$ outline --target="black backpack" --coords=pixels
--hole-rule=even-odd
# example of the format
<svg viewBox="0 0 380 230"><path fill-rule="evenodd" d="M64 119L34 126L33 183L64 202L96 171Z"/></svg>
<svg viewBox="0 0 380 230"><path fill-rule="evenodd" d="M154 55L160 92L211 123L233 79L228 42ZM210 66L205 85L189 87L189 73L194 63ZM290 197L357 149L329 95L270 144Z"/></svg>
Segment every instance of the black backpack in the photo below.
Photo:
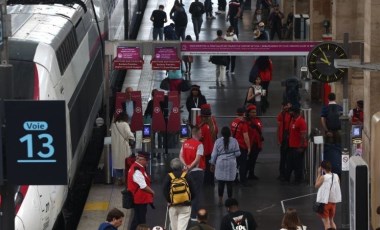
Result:
<svg viewBox="0 0 380 230"><path fill-rule="evenodd" d="M326 125L328 129L328 130L335 131L336 131L341 129L340 118L339 120L340 115L341 111L340 113L339 105L335 104L329 104L327 107L328 110L326 120Z"/></svg>
<svg viewBox="0 0 380 230"><path fill-rule="evenodd" d="M174 19L175 25L176 27L181 26L186 26L188 22L188 20L186 12L184 10L180 10L175 13L175 17Z"/></svg>

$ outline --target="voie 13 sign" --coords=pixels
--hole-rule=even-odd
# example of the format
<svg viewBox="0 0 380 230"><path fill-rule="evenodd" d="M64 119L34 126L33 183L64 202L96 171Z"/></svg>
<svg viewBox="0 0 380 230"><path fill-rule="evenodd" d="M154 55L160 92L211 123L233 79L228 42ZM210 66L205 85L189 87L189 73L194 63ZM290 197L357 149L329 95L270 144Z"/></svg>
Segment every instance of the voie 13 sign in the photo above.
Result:
<svg viewBox="0 0 380 230"><path fill-rule="evenodd" d="M6 176L10 184L47 185L63 185L67 184L67 160L66 135L65 101L10 101L5 101L5 107L6 129L5 133L6 157Z"/></svg>

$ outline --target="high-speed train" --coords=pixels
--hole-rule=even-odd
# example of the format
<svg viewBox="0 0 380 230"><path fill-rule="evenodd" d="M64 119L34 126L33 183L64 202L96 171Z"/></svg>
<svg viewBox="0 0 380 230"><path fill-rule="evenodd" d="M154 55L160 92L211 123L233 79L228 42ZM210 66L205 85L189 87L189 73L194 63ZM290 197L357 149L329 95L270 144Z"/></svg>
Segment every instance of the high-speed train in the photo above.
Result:
<svg viewBox="0 0 380 230"><path fill-rule="evenodd" d="M104 77L103 40L108 38L112 14L120 0L81 0L80 4L73 3L78 1L66 1L71 4L20 4L23 0L17 0L17 5L10 0L7 7L7 12L11 15L12 29L12 35L9 39L9 59L13 67L14 98L24 100L65 100L66 104L68 182L68 186L53 186L19 185L15 197L16 207L15 230L32 230L53 229L53 228L67 197L84 154L91 137L95 120L102 106Z"/></svg>

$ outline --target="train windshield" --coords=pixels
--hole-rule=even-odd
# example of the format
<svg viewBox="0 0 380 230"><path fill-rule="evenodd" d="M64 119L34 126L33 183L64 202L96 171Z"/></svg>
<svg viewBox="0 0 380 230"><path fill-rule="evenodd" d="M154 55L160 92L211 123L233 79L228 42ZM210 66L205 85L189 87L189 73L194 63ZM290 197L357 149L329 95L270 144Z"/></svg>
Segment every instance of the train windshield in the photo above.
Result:
<svg viewBox="0 0 380 230"><path fill-rule="evenodd" d="M13 89L15 99L33 99L34 95L35 82L35 63L29 61L11 60L10 62L13 66L12 71L13 69L13 80L14 80L13 84L14 90Z"/></svg>

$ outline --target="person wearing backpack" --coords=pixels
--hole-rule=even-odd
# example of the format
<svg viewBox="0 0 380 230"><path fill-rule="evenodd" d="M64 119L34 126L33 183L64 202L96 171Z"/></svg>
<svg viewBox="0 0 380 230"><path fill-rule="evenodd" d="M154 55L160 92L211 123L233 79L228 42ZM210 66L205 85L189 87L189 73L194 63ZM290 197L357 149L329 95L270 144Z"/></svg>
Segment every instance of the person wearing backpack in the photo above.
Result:
<svg viewBox="0 0 380 230"><path fill-rule="evenodd" d="M323 130L325 134L324 155L324 159L330 161L332 166L332 172L338 174L340 177L341 171L341 139L340 132L341 128L340 119L339 119L341 115L343 110L342 106L338 105L335 100L336 100L336 96L333 92L328 95L329 104L322 108L321 115L321 123Z"/></svg>
<svg viewBox="0 0 380 230"><path fill-rule="evenodd" d="M188 21L187 15L185 10L183 6L178 2L179 3L175 3L173 16L170 18L174 21L175 27L175 31L178 39L182 39L183 42L185 39L185 34Z"/></svg>
<svg viewBox="0 0 380 230"><path fill-rule="evenodd" d="M203 19L202 17L205 12L205 8L202 2L199 2L199 0L196 0L190 4L189 12L192 16L193 27L194 29L194 33L196 37L196 41L199 41L199 33L200 33L203 21Z"/></svg>
<svg viewBox="0 0 380 230"><path fill-rule="evenodd" d="M170 165L172 171L166 175L164 179L163 186L163 193L168 203L168 208L171 230L177 230L186 229L190 218L191 212L191 200L195 197L193 181L186 171L183 171L183 165L178 157L171 160Z"/></svg>
<svg viewBox="0 0 380 230"><path fill-rule="evenodd" d="M246 211L243 211L239 209L238 202L236 199L232 198L228 198L225 202L225 207L227 208L228 214L227 214L222 218L220 226L220 230L256 230L257 226L257 224L253 216L250 212Z"/></svg>

